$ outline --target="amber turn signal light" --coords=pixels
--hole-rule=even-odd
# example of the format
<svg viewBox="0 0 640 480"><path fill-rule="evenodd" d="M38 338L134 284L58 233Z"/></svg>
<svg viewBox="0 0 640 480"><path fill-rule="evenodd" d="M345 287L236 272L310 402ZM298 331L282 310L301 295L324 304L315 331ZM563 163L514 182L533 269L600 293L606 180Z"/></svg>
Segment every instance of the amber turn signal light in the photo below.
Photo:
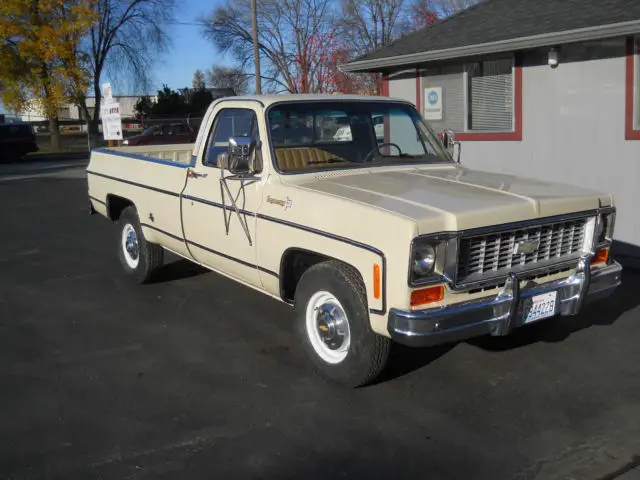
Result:
<svg viewBox="0 0 640 480"><path fill-rule="evenodd" d="M373 269L373 294L375 299L380 299L381 293L381 278L380 267L378 264L374 264Z"/></svg>
<svg viewBox="0 0 640 480"><path fill-rule="evenodd" d="M412 307L423 305L440 301L444 298L444 286L441 285L437 286L431 287L415 290L411 293L410 303Z"/></svg>
<svg viewBox="0 0 640 480"><path fill-rule="evenodd" d="M604 248L597 251L593 257L592 256L591 263L592 265L597 264L605 263L608 261L609 257L609 250L608 248Z"/></svg>

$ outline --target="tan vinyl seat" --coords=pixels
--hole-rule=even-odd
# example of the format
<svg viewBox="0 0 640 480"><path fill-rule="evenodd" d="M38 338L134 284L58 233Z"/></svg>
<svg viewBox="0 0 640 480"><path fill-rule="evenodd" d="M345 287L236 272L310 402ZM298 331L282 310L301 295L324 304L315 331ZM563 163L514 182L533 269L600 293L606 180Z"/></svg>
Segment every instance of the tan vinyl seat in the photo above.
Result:
<svg viewBox="0 0 640 480"><path fill-rule="evenodd" d="M295 147L287 148L285 147L275 148L277 163L280 170L284 171L306 169L331 166L336 166L335 162L328 163L329 159L342 159L334 154L318 148L310 147Z"/></svg>

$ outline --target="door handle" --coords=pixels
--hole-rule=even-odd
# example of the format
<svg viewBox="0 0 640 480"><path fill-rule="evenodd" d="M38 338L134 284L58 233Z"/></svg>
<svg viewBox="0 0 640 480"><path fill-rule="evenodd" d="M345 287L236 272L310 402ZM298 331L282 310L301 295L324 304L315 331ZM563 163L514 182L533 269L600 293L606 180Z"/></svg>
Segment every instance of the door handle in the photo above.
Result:
<svg viewBox="0 0 640 480"><path fill-rule="evenodd" d="M188 178L194 178L207 177L208 174L206 173L199 173L190 169L189 169L187 174Z"/></svg>

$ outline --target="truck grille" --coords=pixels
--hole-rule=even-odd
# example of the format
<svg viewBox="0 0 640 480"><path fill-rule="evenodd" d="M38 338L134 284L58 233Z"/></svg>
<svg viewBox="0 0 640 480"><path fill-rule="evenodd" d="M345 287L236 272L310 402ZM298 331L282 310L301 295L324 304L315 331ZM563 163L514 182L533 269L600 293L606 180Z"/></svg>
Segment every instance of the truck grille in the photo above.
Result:
<svg viewBox="0 0 640 480"><path fill-rule="evenodd" d="M463 237L460 239L457 272L457 284L469 283L504 275L511 271L517 271L533 269L539 266L558 263L578 256L583 249L587 218L526 227L515 230ZM531 253L515 253L516 244L524 240L530 240L534 243L539 242L537 249Z"/></svg>

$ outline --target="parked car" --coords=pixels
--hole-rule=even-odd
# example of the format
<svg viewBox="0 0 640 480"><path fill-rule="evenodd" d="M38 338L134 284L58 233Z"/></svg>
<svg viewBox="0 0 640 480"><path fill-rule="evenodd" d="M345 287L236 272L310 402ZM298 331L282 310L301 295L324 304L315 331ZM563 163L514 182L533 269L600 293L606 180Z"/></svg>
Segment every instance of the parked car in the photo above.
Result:
<svg viewBox="0 0 640 480"><path fill-rule="evenodd" d="M87 170L90 209L118 223L117 247L124 272L139 284L149 281L162 264L165 249L293 306L297 339L318 371L330 378L355 387L375 380L386 364L392 340L410 346L431 346L481 335L505 336L522 326L559 316L573 316L584 310L585 302L608 296L621 284L621 266L610 257L616 211L613 194L586 188L469 169L453 159L454 137L449 133L442 142L410 102L385 97L287 95L225 98L211 103L194 145L99 149L93 150ZM351 140L337 142L321 128L327 118L347 117ZM382 125L383 144L377 138L375 125Z"/></svg>
<svg viewBox="0 0 640 480"><path fill-rule="evenodd" d="M35 152L39 150L36 140L35 130L30 123L10 123L0 124L0 160L7 160L20 158L28 153Z"/></svg>
<svg viewBox="0 0 640 480"><path fill-rule="evenodd" d="M151 145L178 144L193 143L197 134L190 126L183 123L176 123L172 124L155 125L148 128L138 135L132 136L123 140L123 144L128 146Z"/></svg>

